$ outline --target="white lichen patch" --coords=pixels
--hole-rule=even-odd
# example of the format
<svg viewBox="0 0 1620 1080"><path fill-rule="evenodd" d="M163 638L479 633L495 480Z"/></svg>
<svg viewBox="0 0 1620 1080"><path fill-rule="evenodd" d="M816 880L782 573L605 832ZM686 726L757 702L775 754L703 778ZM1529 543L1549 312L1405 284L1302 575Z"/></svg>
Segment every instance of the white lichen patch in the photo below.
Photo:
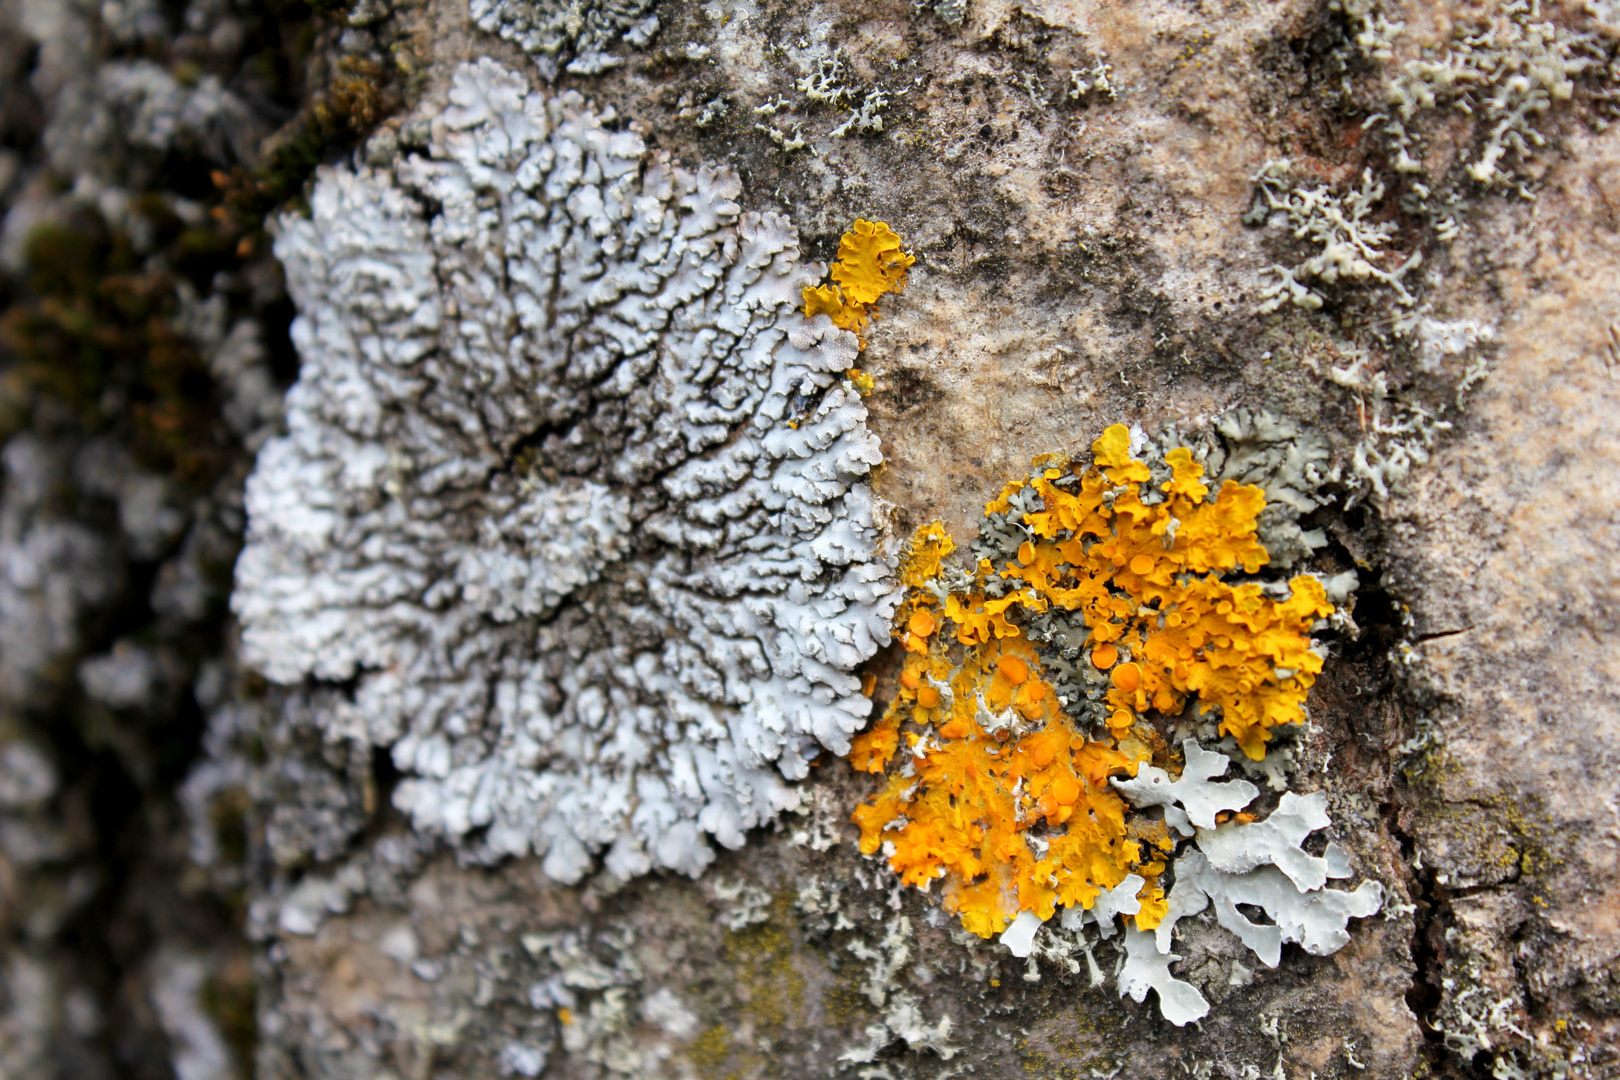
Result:
<svg viewBox="0 0 1620 1080"><path fill-rule="evenodd" d="M1325 794L1284 793L1276 809L1263 820L1214 823L1216 813L1246 806L1259 792L1245 781L1218 782L1211 779L1226 772L1226 755L1205 751L1190 739L1183 745L1187 766L1181 778L1172 782L1164 772L1144 765L1135 779L1114 784L1138 808L1163 806L1168 824L1179 825L1191 819L1196 840L1172 860L1174 879L1166 913L1151 933L1128 926L1125 939L1126 959L1118 977L1119 993L1143 1001L1148 989L1157 989L1163 1016L1179 1026L1200 1018L1208 1012L1208 1004L1193 985L1174 979L1169 970L1177 923L1212 906L1217 924L1234 935L1270 968L1279 965L1283 943L1297 943L1313 955L1330 955L1349 943L1348 920L1377 914L1383 903L1383 887L1375 881L1364 881L1354 890L1325 888L1329 880L1349 878L1352 873L1348 852L1331 842L1318 857L1302 847L1309 835L1330 825ZM1245 909L1263 911L1270 922L1255 923Z"/></svg>
<svg viewBox="0 0 1620 1080"><path fill-rule="evenodd" d="M1149 988L1157 992L1161 1013L1165 1019L1179 1027L1203 1018L1209 1012L1209 1004L1199 991L1189 983L1175 979L1169 969L1170 964L1182 958L1176 955L1156 948L1153 935L1131 927L1124 930L1125 960L1116 979L1120 997L1129 996L1139 1003L1144 1001Z"/></svg>
<svg viewBox="0 0 1620 1080"><path fill-rule="evenodd" d="M1315 250L1294 268L1276 264L1262 272L1259 312L1271 313L1289 304L1308 310L1319 310L1325 301L1313 285L1376 283L1392 289L1396 302L1408 306L1416 301L1402 280L1422 261L1419 252L1400 262L1391 247L1397 229L1393 222L1378 219L1375 213L1385 194L1385 184L1366 169L1359 186L1340 194L1321 184L1307 186L1296 182L1287 161L1269 162L1254 178L1266 221L1288 228L1294 237L1314 245Z"/></svg>
<svg viewBox="0 0 1620 1080"><path fill-rule="evenodd" d="M1248 823L1228 823L1214 828L1200 827L1197 845L1215 868L1226 873L1243 874L1265 865L1275 865L1301 891L1319 890L1330 877L1341 878L1349 875L1348 855L1337 844L1329 844L1323 856L1313 856L1303 851L1301 844L1309 834L1327 827L1331 822L1326 810L1326 795L1320 792L1302 797L1293 792L1286 792L1273 812L1263 821Z"/></svg>
<svg viewBox="0 0 1620 1080"><path fill-rule="evenodd" d="M829 133L831 137L843 138L857 132L872 132L879 133L883 131L883 122L880 110L889 103L889 96L879 89L875 89L867 92L860 105L850 115L847 120Z"/></svg>
<svg viewBox="0 0 1620 1080"><path fill-rule="evenodd" d="M888 1001L881 1020L865 1028L863 1041L843 1051L837 1059L840 1064L868 1064L877 1060L881 1054L896 1042L903 1042L907 1049L916 1052L928 1051L945 1060L953 1058L962 1048L951 1041L952 1019L946 1014L931 1022L924 1013L915 995L905 992L896 992Z"/></svg>
<svg viewBox="0 0 1620 1080"><path fill-rule="evenodd" d="M393 796L418 827L449 836L468 858L539 852L551 877L576 882L604 848L608 870L625 879L661 866L696 875L713 858L705 834L736 848L747 830L800 801L794 784L823 747L841 755L870 709L851 670L886 641L895 598L865 477L881 457L858 396L839 381L857 354L854 336L796 314L801 290L820 270L799 265L796 233L781 217L740 212L738 180L726 170L688 172L646 152L636 134L610 132L577 95L529 95L521 77L483 60L459 70L427 152L386 171L335 169L320 174L308 218L283 218L276 243L299 314L293 332L304 366L287 402L288 434L266 444L248 488L249 534L234 596L247 659L276 683L347 682L353 693L320 717L327 734L387 748L406 777Z"/></svg>
<svg viewBox="0 0 1620 1080"><path fill-rule="evenodd" d="M998 940L1014 956L1022 959L1029 957L1033 949L1036 933L1044 924L1039 915L1029 909L1020 913L1000 936Z"/></svg>
<svg viewBox="0 0 1620 1080"><path fill-rule="evenodd" d="M1170 897L1170 911L1155 933L1159 948L1167 952L1176 921L1212 905L1218 924L1233 933L1270 968L1279 965L1281 944L1297 943L1312 955L1330 955L1349 943L1347 920L1375 915L1382 905L1382 887L1376 882L1364 882L1355 890L1323 889L1303 890L1275 866L1265 866L1243 873L1228 873L1215 869L1201 851L1189 851L1176 862L1177 881ZM1239 905L1263 910L1271 923L1253 923ZM1332 877L1348 877L1348 868Z"/></svg>
<svg viewBox="0 0 1620 1080"><path fill-rule="evenodd" d="M536 1013L526 1042L508 1044L502 1056L516 1075L539 1076L553 1057L566 1060L567 1066L588 1076L639 1078L681 1075L667 1066L679 1043L689 1041L699 1028L699 1018L673 989L651 986L638 956L637 935L630 925L593 930L589 926L563 932L523 934L523 951L547 974L527 988L527 1004Z"/></svg>
<svg viewBox="0 0 1620 1080"><path fill-rule="evenodd" d="M749 926L769 921L771 913L772 896L768 891L744 880L722 880L713 880L712 886L714 899L721 912L720 923L733 932L743 930Z"/></svg>
<svg viewBox="0 0 1620 1080"><path fill-rule="evenodd" d="M1167 772L1149 764L1140 765L1135 778L1114 779L1110 782L1137 808L1163 807L1165 823L1185 836L1192 836L1195 829L1214 829L1219 812L1240 809L1250 803L1259 791L1245 780L1220 781L1213 779L1226 773L1231 761L1225 754L1203 750L1194 739L1186 739L1183 744L1185 766L1181 776L1173 781Z"/></svg>
<svg viewBox="0 0 1620 1080"><path fill-rule="evenodd" d="M659 29L659 18L652 12L657 0L615 0L606 4L587 0L470 0L470 14L477 27L512 42L530 54L546 80L554 81L562 71L578 75L594 75L624 64L623 58L609 51L621 41L633 47L643 47Z"/></svg>
<svg viewBox="0 0 1620 1080"><path fill-rule="evenodd" d="M1383 374L1368 368L1366 355L1357 352L1344 367L1332 366L1327 373L1329 380L1357 395L1360 414L1367 418L1367 432L1351 452L1350 471L1381 500L1402 486L1414 467L1427 463L1442 434L1451 428L1451 423L1439 419L1421 405L1394 392Z"/></svg>
<svg viewBox="0 0 1620 1080"><path fill-rule="evenodd" d="M1396 150L1396 170L1421 174L1425 169L1416 124L1422 113L1449 108L1470 116L1483 134L1482 146L1463 161L1468 177L1486 187L1512 180L1508 162L1529 160L1546 141L1536 123L1556 102L1567 102L1574 96L1575 78L1598 62L1586 48L1591 35L1568 29L1543 16L1539 2L1512 1L1490 4L1476 23L1461 23L1444 47L1407 61L1393 71L1384 91L1390 114L1369 119L1368 125L1381 124Z"/></svg>

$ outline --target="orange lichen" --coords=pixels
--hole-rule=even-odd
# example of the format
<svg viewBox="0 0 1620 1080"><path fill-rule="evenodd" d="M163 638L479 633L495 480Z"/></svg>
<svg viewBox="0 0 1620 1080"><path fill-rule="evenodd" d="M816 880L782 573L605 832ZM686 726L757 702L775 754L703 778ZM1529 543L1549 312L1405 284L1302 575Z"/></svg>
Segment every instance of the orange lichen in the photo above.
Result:
<svg viewBox="0 0 1620 1080"><path fill-rule="evenodd" d="M1044 505L1021 522L1034 535L1000 571L1000 577L1032 587L1047 605L1080 614L1089 630L1093 665L1111 672L1106 701L1118 714L1179 713L1189 697L1196 697L1201 711L1220 709L1220 733L1232 735L1250 758L1262 758L1271 727L1301 720L1303 703L1323 661L1311 648L1310 627L1333 609L1319 580L1307 574L1292 578L1287 600L1269 599L1259 583L1229 584L1218 575L1239 568L1252 575L1269 560L1256 534L1256 521L1266 502L1262 489L1227 480L1214 495L1202 481L1203 468L1184 446L1164 456L1172 478L1158 485L1165 497L1149 505L1140 487L1151 478L1147 465L1130 456L1128 429L1116 424L1093 445L1097 466L1066 478L1062 469L1048 468L1029 479ZM1002 504L1024 484L1003 491Z"/></svg>
<svg viewBox="0 0 1620 1080"><path fill-rule="evenodd" d="M1093 444L1094 467L1039 458L1029 481L1013 481L986 508L1028 537L1000 567L983 558L970 574L947 568L955 545L937 521L916 531L901 563L900 577L908 592L894 619L905 653L894 697L880 719L856 740L849 759L858 771L889 774L884 788L854 812L863 853L882 853L905 883L925 888L940 880L944 906L981 937L1000 932L1023 910L1049 919L1058 904L1091 907L1100 891L1117 887L1132 872L1144 877L1136 926L1149 930L1164 917L1168 905L1159 878L1173 844L1162 821L1135 814L1109 783L1150 756L1172 766L1164 738L1145 723L1151 714L1179 715L1191 699L1201 711L1220 710L1220 732L1231 735L1251 758L1261 757L1273 726L1302 720L1304 699L1322 664L1308 636L1315 621L1333 611L1317 578L1295 576L1287 599L1271 599L1257 583L1228 584L1222 572L1257 572L1269 559L1255 532L1266 499L1259 488L1227 481L1213 494L1188 448L1165 455L1171 478L1145 493L1153 472L1131 454L1128 429L1115 425ZM1034 620L1073 613L1084 626L1095 705L1060 697L1029 629ZM1094 736L1076 719L1087 715L1099 723Z"/></svg>
<svg viewBox="0 0 1620 1080"><path fill-rule="evenodd" d="M896 698L878 725L858 739L853 761L865 771L880 772L896 751L899 726L906 721L933 731L917 739L907 755L911 768L892 775L886 791L858 809L853 818L862 827L862 851L876 853L887 838L895 842L888 861L904 882L921 887L945 877L945 906L959 913L966 928L984 936L1000 931L1020 910L1031 909L1049 918L1058 904L1091 904L1100 890L1116 887L1138 860L1138 845L1125 836L1125 803L1107 783L1107 776L1129 772L1129 759L1111 748L1083 741L1073 749L1073 731L1038 672L1039 662L1026 640L994 639L957 669L948 659L949 643L941 641L926 654L908 656ZM1053 830L1041 856L1027 841L1026 833L1038 824ZM906 822L899 830L885 828L903 816Z"/></svg>
<svg viewBox="0 0 1620 1080"><path fill-rule="evenodd" d="M897 291L903 287L908 269L915 261L913 256L901 250L899 236L885 223L857 219L852 230L842 236L837 259L830 270L831 277L841 288L847 301L869 305L888 292Z"/></svg>
<svg viewBox="0 0 1620 1080"><path fill-rule="evenodd" d="M852 230L842 236L836 261L830 267L831 283L805 287L802 291L806 317L827 314L837 327L855 332L863 349L872 305L885 294L899 291L904 287L908 269L916 261L912 255L902 250L899 236L885 223L857 219ZM866 393L870 391L870 377L852 368L851 378L859 388L865 379Z"/></svg>

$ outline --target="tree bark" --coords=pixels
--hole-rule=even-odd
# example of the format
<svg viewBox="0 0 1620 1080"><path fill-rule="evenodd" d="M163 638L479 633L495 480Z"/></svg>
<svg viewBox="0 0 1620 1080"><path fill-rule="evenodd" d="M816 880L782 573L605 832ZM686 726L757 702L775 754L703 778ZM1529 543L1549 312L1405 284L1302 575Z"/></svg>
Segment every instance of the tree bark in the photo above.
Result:
<svg viewBox="0 0 1620 1080"><path fill-rule="evenodd" d="M1620 824L1617 813L1620 418L1620 14L1610 2L968 3L831 2L804 8L763 0L556 8L537 2L65 4L0 1L0 142L4 483L0 491L0 1074L24 1077L859 1076L1620 1076ZM779 428L808 433L860 408L882 466L843 466L827 512L886 578L913 531L937 519L967 553L990 501L1045 453L1089 464L1092 442L1117 423L1158 444L1236 453L1223 416L1322 449L1301 499L1299 572L1354 576L1299 729L1273 750L1294 793L1324 792L1329 839L1384 900L1335 950L1286 945L1272 968L1205 912L1177 923L1172 972L1209 1006L1189 1027L1166 1020L1163 996L1125 997L1123 937L1044 928L1019 957L859 850L852 814L883 786L815 736L807 778L770 776L799 808L747 817L737 841L694 809L696 848L615 856L614 836L501 849L487 817L459 827L422 809L443 772L399 749L451 676L429 666L435 628L490 634L569 684L560 626L636 623L647 657L700 649L691 623L642 621L635 551L695 567L708 557L674 494L656 505L564 452L620 461L684 423L671 411L589 441L537 399L582 385L545 372L450 388L457 350L516 356L526 326L514 244L518 194L560 219L570 193L479 179L522 108L469 102L469 64L552 120L532 144L701 179L636 212L686 223L729 198L743 218L710 231L724 272L750 257L818 282L856 219L887 222L914 258L905 287L877 301L860 340L782 309L726 339L819 327L803 354L845 358L788 393ZM479 516L504 491L627 508L545 520L522 561L540 599L519 614L480 608L450 560L504 545L519 527ZM318 468L375 469L378 517L354 513L294 561L264 492L300 432L325 423L278 523L328 508ZM334 595L375 563L462 587L401 632L389 602ZM415 488L439 423L495 449L462 500ZM514 762L493 673L444 727ZM828 665L886 709L907 655L899 640ZM353 279L421 257L421 297L365 309ZM328 416L350 377L386 406L365 438ZM449 360L411 384L370 344L416 341ZM558 551L588 532L616 554L580 578ZM704 317L693 299L660 316L657 354ZM697 597L710 630L747 607L728 586ZM570 717L602 675L522 712ZM305 663L288 643L329 617L341 631ZM617 734L610 719L567 761L583 775ZM845 608L886 627L901 592ZM559 341L568 273L558 271L545 331ZM1154 713L1161 748L1204 729ZM780 453L777 484L821 449ZM655 465L712 452L673 440ZM811 655L812 623L780 648ZM610 251L592 274L638 265Z"/></svg>

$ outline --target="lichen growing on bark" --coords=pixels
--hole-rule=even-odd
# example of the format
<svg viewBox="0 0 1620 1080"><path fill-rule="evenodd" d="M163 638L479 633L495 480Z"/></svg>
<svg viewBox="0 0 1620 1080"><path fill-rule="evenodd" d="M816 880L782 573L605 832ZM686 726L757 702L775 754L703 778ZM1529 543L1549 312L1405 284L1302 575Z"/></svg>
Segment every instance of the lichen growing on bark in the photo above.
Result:
<svg viewBox="0 0 1620 1080"><path fill-rule="evenodd" d="M659 29L659 17L651 12L657 0L618 0L612 3L593 3L588 0L470 0L470 15L478 27L515 43L528 52L547 81L553 81L563 72L578 75L594 75L624 64L624 59L608 50L622 40L633 46L644 45Z"/></svg>
<svg viewBox="0 0 1620 1080"><path fill-rule="evenodd" d="M1176 890L1168 899L1159 879L1182 838L1191 837L1238 882L1212 881L1197 898L1228 891L1293 919L1267 931L1321 950L1341 945L1345 917L1366 913L1368 896L1292 902L1267 875L1318 862L1297 849L1306 833L1327 824L1321 806L1294 828L1293 793L1270 819L1228 821L1259 794L1246 780L1219 781L1231 762L1188 738L1175 762L1158 727L1210 713L1248 759L1262 759L1274 728L1305 721L1304 703L1324 658L1310 635L1335 608L1321 579L1301 572L1286 582L1256 579L1270 558L1257 533L1267 499L1263 488L1228 478L1213 489L1191 447L1172 448L1150 467L1128 428L1116 424L1093 443L1094 465L1038 457L1028 480L1014 481L988 504L972 571L953 564L954 543L937 522L917 531L900 570L907 594L895 617L905 656L894 697L883 717L856 741L849 759L860 772L887 773L885 788L854 811L863 854L881 855L906 884L925 889L940 881L943 907L981 938L999 933L1017 956L1029 956L1039 924L1057 912L1088 912L1109 895L1106 933L1116 912L1130 915L1136 933L1160 927L1167 914L1194 913L1194 852L1177 859ZM1163 960L1121 979L1121 994L1159 987L1166 1017L1181 1025L1203 1014L1196 990L1170 985ZM1240 447L1222 461L1239 471L1260 466ZM1289 875L1300 894L1321 888L1326 876ZM1169 953L1170 935L1159 934L1159 953ZM1275 940L1261 958L1275 967ZM1112 895L1129 880L1132 896Z"/></svg>
<svg viewBox="0 0 1620 1080"><path fill-rule="evenodd" d="M301 313L294 330L304 369L288 400L289 433L266 446L248 490L250 525L235 598L247 657L275 681L354 680L353 702L323 719L329 731L388 748L405 777L393 797L419 827L448 835L474 858L537 851L555 879L577 881L600 849L619 878L664 866L696 875L712 857L705 836L736 848L746 830L799 801L794 785L823 747L843 754L870 706L851 670L886 640L894 602L865 475L881 458L858 397L838 382L857 354L854 336L794 311L810 275L799 263L795 232L781 217L739 212L739 182L726 170L685 171L606 126L578 95L529 95L521 77L483 60L460 69L428 150L386 171L327 170L315 188L310 219L284 218L277 247Z"/></svg>

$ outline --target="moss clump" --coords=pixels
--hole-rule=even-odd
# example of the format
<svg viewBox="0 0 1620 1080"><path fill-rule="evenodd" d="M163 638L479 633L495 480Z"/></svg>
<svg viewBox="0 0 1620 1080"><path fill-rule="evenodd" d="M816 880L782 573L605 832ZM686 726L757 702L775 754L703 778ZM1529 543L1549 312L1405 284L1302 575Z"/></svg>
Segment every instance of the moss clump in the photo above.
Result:
<svg viewBox="0 0 1620 1080"><path fill-rule="evenodd" d="M701 1074L707 1077L718 1077L730 1053L730 1041L725 1025L716 1025L709 1028L693 1042L687 1051L688 1057Z"/></svg>
<svg viewBox="0 0 1620 1080"><path fill-rule="evenodd" d="M220 193L220 202L213 215L223 232L234 237L237 253L244 256L262 247L264 223L270 211L300 198L305 184L318 165L330 158L335 150L361 141L382 119L401 105L391 71L372 60L347 56L336 63L326 88L313 96L296 117L271 139L264 158L256 167L213 172L213 181Z"/></svg>
<svg viewBox="0 0 1620 1080"><path fill-rule="evenodd" d="M249 956L243 951L218 967L202 987L201 1002L204 1009L214 1020L224 1038L236 1053L237 1061L250 1062L257 1037L255 981Z"/></svg>
<svg viewBox="0 0 1620 1080"><path fill-rule="evenodd" d="M227 463L227 441L220 425L213 378L195 346L175 325L181 310L175 275L141 260L127 234L108 229L99 217L86 213L71 221L37 227L26 242L27 273L21 297L0 315L0 343L12 357L4 376L4 407L0 414L0 439L8 438L33 418L46 398L85 432L124 428L138 459L189 484L205 483ZM156 223L175 242L185 238L177 222L160 218Z"/></svg>
<svg viewBox="0 0 1620 1080"><path fill-rule="evenodd" d="M794 942L790 932L793 898L792 893L782 892L774 896L769 920L740 930L728 932L725 947L727 960L735 975L735 983L748 997L739 1010L765 1035L784 1031L804 1018L805 982L793 963Z"/></svg>

